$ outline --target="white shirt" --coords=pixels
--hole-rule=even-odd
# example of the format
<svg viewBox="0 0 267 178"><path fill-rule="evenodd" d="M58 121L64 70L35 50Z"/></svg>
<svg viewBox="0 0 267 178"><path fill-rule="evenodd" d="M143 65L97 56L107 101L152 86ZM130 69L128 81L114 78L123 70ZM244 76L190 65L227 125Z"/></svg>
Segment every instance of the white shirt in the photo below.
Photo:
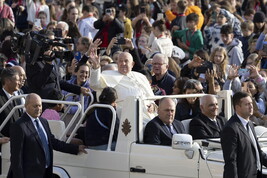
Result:
<svg viewBox="0 0 267 178"><path fill-rule="evenodd" d="M97 19L96 18L92 16L93 17L89 17L81 20L78 24L79 32L80 32L82 36L88 37L89 39L93 40L95 36L98 31L99 30L94 28L94 23Z"/></svg>
<svg viewBox="0 0 267 178"><path fill-rule="evenodd" d="M50 21L50 14L49 7L46 5L41 5L40 2L38 2L34 3L33 0L26 0L27 11L28 15L27 17L27 21L34 23L36 16L37 14L38 16L38 12L43 11L47 14L46 23L47 26Z"/></svg>
<svg viewBox="0 0 267 178"><path fill-rule="evenodd" d="M247 130L247 127L246 127L248 123L248 120L247 120L243 118L237 114L236 114L240 120L245 129Z"/></svg>
<svg viewBox="0 0 267 178"><path fill-rule="evenodd" d="M159 52L167 56L167 57L171 57L172 54L173 44L171 39L166 37L159 37L161 38L157 38L152 44L151 48L151 52L147 52L146 55L146 56L148 59L151 58L151 57L154 53Z"/></svg>
<svg viewBox="0 0 267 178"><path fill-rule="evenodd" d="M3 88L2 88L8 99L9 99L13 96L15 96L9 93Z"/></svg>

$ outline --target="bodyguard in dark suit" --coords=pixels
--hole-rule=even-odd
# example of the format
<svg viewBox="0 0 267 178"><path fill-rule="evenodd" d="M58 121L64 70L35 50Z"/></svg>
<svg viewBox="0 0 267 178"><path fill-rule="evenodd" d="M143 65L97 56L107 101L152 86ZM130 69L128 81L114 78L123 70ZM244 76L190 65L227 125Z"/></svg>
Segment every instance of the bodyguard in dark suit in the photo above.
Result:
<svg viewBox="0 0 267 178"><path fill-rule="evenodd" d="M11 163L10 170L8 176L10 178L48 178L52 177L53 159L53 149L63 152L68 153L74 154L78 154L79 151L86 152L83 145L78 146L76 145L68 144L62 141L57 140L52 134L49 127L47 120L39 117L42 111L42 107L41 98L36 94L29 94L26 98L25 103L26 113L23 114L21 118L12 125L10 130L11 152Z"/></svg>
<svg viewBox="0 0 267 178"><path fill-rule="evenodd" d="M265 153L261 149L258 143L253 124L249 121L249 117L253 114L253 106L251 97L247 93L241 92L236 92L233 97L233 103L236 113L230 119L226 124L221 134L221 142L225 164L224 169L224 178L258 178L262 177L262 165L267 166L267 157Z"/></svg>
<svg viewBox="0 0 267 178"><path fill-rule="evenodd" d="M2 87L0 90L0 107L2 107L9 99L10 98L15 95L15 91L18 91L20 88L20 80L18 72L13 69L9 68L5 68L1 73L1 79ZM9 133L10 123L12 123L19 119L20 115L19 110L16 110L9 120L5 126L1 131L1 134L5 136L9 137ZM17 101L13 101L15 102L11 102L0 114L0 124L4 123L3 122L14 107L18 104Z"/></svg>
<svg viewBox="0 0 267 178"><path fill-rule="evenodd" d="M189 127L189 131L193 138L194 139L219 138L220 137L220 133L222 129L227 121L225 118L218 116L218 102L216 97L212 95L206 95L201 98L200 99L200 105L201 113L191 120Z"/></svg>
<svg viewBox="0 0 267 178"><path fill-rule="evenodd" d="M180 121L174 119L175 113L175 108L176 106L174 100L170 98L162 98L159 102L158 115L146 125L144 133L144 143L148 144L167 145L167 146L171 145L172 135L174 134L181 133L185 133L185 129Z"/></svg>

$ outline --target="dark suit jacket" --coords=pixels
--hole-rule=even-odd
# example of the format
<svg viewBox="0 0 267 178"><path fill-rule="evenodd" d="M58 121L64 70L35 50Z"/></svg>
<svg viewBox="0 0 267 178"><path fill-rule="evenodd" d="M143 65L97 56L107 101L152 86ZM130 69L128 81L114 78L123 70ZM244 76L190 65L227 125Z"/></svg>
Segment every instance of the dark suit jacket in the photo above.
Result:
<svg viewBox="0 0 267 178"><path fill-rule="evenodd" d="M176 79L175 77L168 73L168 71L167 71L161 80L157 80L155 75L154 77L153 75L152 80L152 85L156 85L160 88L164 89L166 93L166 95L168 95L172 94L173 90L172 87L173 89L175 79Z"/></svg>
<svg viewBox="0 0 267 178"><path fill-rule="evenodd" d="M16 110L13 115L12 115L10 119L2 130L1 133L2 134L5 136L9 137L9 132L10 124L15 122L15 121L19 119L20 115L18 110ZM15 105L12 101L0 114L0 124L2 124L4 120L5 120L7 116L15 106ZM0 92L0 107L2 107L8 100L8 99L5 93L1 87ZM17 104L19 104L18 102Z"/></svg>
<svg viewBox="0 0 267 178"><path fill-rule="evenodd" d="M29 89L29 93L37 93L41 98L45 98L47 99L50 92L55 88L59 90L60 89L73 93L78 94L80 94L80 87L76 85L70 84L65 81L58 79L59 75L54 69L54 65L52 65L42 62L37 62L33 65L29 64L26 65L26 70L27 78Z"/></svg>
<svg viewBox="0 0 267 178"><path fill-rule="evenodd" d="M10 178L43 178L44 174L46 170L46 162L45 155L42 143L36 130L29 116L25 112L22 117L17 121L11 125L10 133L11 149L11 164L8 176ZM40 118L40 120L46 132L48 139L50 155L53 164L53 149L66 153L77 154L79 150L77 145L67 144L65 142L57 140L51 132L48 123L46 119ZM46 177L52 177L52 164L47 168L48 176Z"/></svg>
<svg viewBox="0 0 267 178"><path fill-rule="evenodd" d="M220 137L220 133L227 121L225 118L218 116L216 118L217 123L218 127L206 116L204 114L200 113L200 114L191 120L189 127L189 132L191 136L192 134L193 139L199 139L214 138L218 138Z"/></svg>
<svg viewBox="0 0 267 178"><path fill-rule="evenodd" d="M145 128L144 135L144 143L149 144L165 145L169 146L171 145L172 137L172 136L169 130L168 129L160 119L158 116L157 116L149 122L148 123ZM172 124L177 133L185 133L185 130L183 125L180 121L174 120Z"/></svg>
<svg viewBox="0 0 267 178"><path fill-rule="evenodd" d="M249 135L239 119L236 114L232 116L225 126L221 133L221 142L223 153L225 163L224 170L224 178L257 178L257 169L255 149ZM265 153L261 151L261 150L257 141L257 145L262 164L267 167L267 157ZM250 121L250 127L255 137L256 138L253 124Z"/></svg>

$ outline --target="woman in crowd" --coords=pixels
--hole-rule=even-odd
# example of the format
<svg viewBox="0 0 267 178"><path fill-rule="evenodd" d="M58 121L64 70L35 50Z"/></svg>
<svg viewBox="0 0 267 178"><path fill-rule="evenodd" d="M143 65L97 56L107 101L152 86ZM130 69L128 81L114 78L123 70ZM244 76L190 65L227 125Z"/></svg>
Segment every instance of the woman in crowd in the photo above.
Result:
<svg viewBox="0 0 267 178"><path fill-rule="evenodd" d="M78 63L77 67L75 68L74 72L76 76L76 77L71 78L69 81L66 81L71 84L75 84L79 86L88 88L92 91L90 87L89 86L89 80L88 82L89 75L89 71L90 67L88 64L84 63ZM79 101L81 100L80 96L76 95L72 96L70 96L65 99L68 101ZM89 97L91 96L84 96L84 109L88 108L89 102L93 99ZM69 112L71 114L75 114L75 113L77 110L77 106L72 106ZM63 91L63 95L66 96L68 93L69 92Z"/></svg>
<svg viewBox="0 0 267 178"><path fill-rule="evenodd" d="M176 107L175 119L179 120L181 121L186 119L190 119L196 116L200 111L199 102L198 98L194 97L190 98L184 98L180 100L179 101ZM190 79L184 84L183 93L184 94L192 94L203 93L198 89L198 85L201 85L202 84L198 81L194 79Z"/></svg>
<svg viewBox="0 0 267 178"><path fill-rule="evenodd" d="M183 90L185 83L190 79L186 77L180 77L176 78L176 79L174 83L173 90L173 95L183 94Z"/></svg>

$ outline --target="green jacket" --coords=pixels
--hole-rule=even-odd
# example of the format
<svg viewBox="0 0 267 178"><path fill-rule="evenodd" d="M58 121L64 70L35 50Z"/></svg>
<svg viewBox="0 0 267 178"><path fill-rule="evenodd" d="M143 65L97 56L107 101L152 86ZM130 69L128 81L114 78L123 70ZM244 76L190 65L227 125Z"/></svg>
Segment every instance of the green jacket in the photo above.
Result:
<svg viewBox="0 0 267 178"><path fill-rule="evenodd" d="M176 42L176 39L179 39L188 46L189 46L189 50L184 50L185 54L187 52L189 53L189 57L191 60L195 52L196 51L203 48L204 42L202 34L200 30L198 30L192 33L192 32L187 29L183 29L185 30L178 30L173 33L173 38Z"/></svg>

